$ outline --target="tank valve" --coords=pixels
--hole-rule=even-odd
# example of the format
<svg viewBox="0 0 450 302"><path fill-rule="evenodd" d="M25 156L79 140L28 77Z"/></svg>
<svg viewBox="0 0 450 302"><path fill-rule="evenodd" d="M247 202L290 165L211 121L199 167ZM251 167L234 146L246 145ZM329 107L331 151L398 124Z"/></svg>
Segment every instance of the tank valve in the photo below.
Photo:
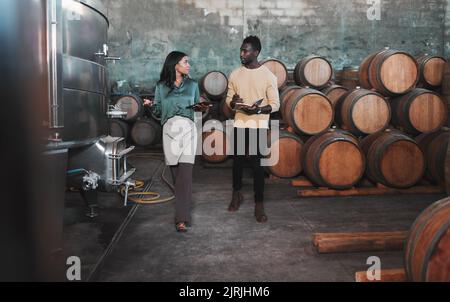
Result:
<svg viewBox="0 0 450 302"><path fill-rule="evenodd" d="M51 134L49 138L47 139L51 142L58 143L62 142L62 139L60 137L58 132Z"/></svg>
<svg viewBox="0 0 450 302"><path fill-rule="evenodd" d="M131 187L131 189L134 189L136 186L136 182L134 180L130 179L129 179L124 183L125 187L124 202L124 207L128 206L127 205L128 197L128 193Z"/></svg>
<svg viewBox="0 0 450 302"><path fill-rule="evenodd" d="M121 58L119 57L115 57L109 56L109 48L107 44L103 44L103 50L102 50L94 54L99 57L103 57L105 61L106 60L110 60L112 61L121 60Z"/></svg>
<svg viewBox="0 0 450 302"><path fill-rule="evenodd" d="M83 176L83 190L85 191L94 190L98 188L98 182L100 181L100 177L97 173L90 171L88 171L86 175Z"/></svg>

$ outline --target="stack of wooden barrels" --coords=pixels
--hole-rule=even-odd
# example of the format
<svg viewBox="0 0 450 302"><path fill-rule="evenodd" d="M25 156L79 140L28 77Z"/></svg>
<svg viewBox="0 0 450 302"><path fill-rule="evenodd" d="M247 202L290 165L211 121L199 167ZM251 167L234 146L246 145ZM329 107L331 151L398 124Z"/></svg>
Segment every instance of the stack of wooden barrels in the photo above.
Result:
<svg viewBox="0 0 450 302"><path fill-rule="evenodd" d="M384 49L367 57L359 67L351 66L335 74L331 65L325 58L317 56L309 56L299 61L293 72L293 84L280 87L281 115L285 127L277 142L273 142L280 152L278 164L267 169L275 176L289 178L298 176L302 173L318 186L343 189L355 186L364 176L372 182L395 188L407 188L413 186L423 179L436 183L443 183L443 166L444 155L450 134L445 127L448 113L447 105L439 91L445 76L450 76L450 67L447 75L445 71L446 60L437 56L422 56L416 59L406 52L388 49Z"/></svg>
<svg viewBox="0 0 450 302"><path fill-rule="evenodd" d="M109 120L109 135L120 137L125 137L130 144L145 148L157 145L162 142L162 135L161 118L153 113L152 109L143 105L143 98L154 100L154 94L138 94L128 93L116 97L113 104L128 114L122 119L113 119ZM215 113L219 112L218 108L226 95L228 85L228 81L226 75L219 71L211 71L206 74L200 79L199 84L201 92L200 98L200 102L215 101L216 105L202 113L203 122L213 117Z"/></svg>
<svg viewBox="0 0 450 302"><path fill-rule="evenodd" d="M316 55L310 55L300 60L293 70L292 76L288 75L287 79L292 78L293 82L280 87L280 111L282 128L278 139L271 141L271 152L277 152L278 161L275 165L267 167L268 171L277 177L286 178L296 177L303 172L311 181L320 186L342 189L353 186L364 175L365 165L365 157L358 144L358 140L349 132L342 129L332 129L334 122L336 103L341 96L349 91L345 88L337 85L332 85L334 76L333 67L327 59Z"/></svg>
<svg viewBox="0 0 450 302"><path fill-rule="evenodd" d="M127 115L122 119L111 119L108 121L109 125L109 134L114 137L124 137L129 144L133 144L139 147L147 148L156 145L161 142L162 136L162 129L160 123L160 118L154 116L150 110L143 106L143 95L129 93L129 94L120 95L113 102L116 107L127 113ZM153 95L146 95L145 98L153 99Z"/></svg>
<svg viewBox="0 0 450 302"><path fill-rule="evenodd" d="M294 69L289 69L278 59L267 59L262 62L277 78L281 104L279 114L271 118L279 118L282 128L279 136L271 142L271 150L277 151L278 162L274 166L266 167L269 173L282 178L292 178L304 173L315 185L339 189L345 189L357 185L364 176L372 182L395 188L407 188L415 185L424 178L432 183L443 183L443 153L450 134L445 127L448 117L446 97L450 100L450 85L443 79L450 76L450 67L442 57L426 55L416 58L403 51L384 49L370 55L362 61L361 66L350 66L337 73L325 57L311 55L299 60ZM214 100L217 104L208 117L218 123L233 118L233 112L225 102L228 83L227 78L221 71L211 71L201 78L200 83L202 94L206 100ZM220 145L226 147L230 142L224 131L216 128L202 136L211 136L220 139ZM202 155L206 162L221 162L227 159L226 155Z"/></svg>
<svg viewBox="0 0 450 302"><path fill-rule="evenodd" d="M209 71L200 79L199 83L201 94L201 98L205 101L214 102L208 113L203 115L202 121L204 125L202 136L203 142L207 141L206 144L202 144L202 161L214 164L221 163L227 160L229 152L228 149L231 145L224 126L224 121L234 118L234 112L225 104L228 88L228 78L222 71ZM203 148L207 145L212 146L211 150Z"/></svg>

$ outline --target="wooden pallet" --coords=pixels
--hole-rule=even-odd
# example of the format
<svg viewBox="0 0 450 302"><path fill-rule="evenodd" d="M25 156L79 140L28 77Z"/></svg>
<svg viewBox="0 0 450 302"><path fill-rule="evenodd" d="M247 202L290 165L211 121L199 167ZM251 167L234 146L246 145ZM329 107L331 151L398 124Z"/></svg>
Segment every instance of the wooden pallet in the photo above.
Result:
<svg viewBox="0 0 450 302"><path fill-rule="evenodd" d="M381 184L377 184L376 186L368 187L355 187L343 190L337 190L324 187L315 187L310 181L305 178L299 178L291 181L291 185L295 187L302 187L297 192L298 196L303 197L325 197L348 196L357 196L380 195L414 194L438 194L445 193L445 189L443 187L430 185L420 185L405 189L399 189L387 187Z"/></svg>
<svg viewBox="0 0 450 302"><path fill-rule="evenodd" d="M358 282L406 282L408 281L406 275L405 269L403 268L399 268L395 269L384 269L380 270L380 280L370 280L367 275L367 271L360 271L355 273L355 281Z"/></svg>

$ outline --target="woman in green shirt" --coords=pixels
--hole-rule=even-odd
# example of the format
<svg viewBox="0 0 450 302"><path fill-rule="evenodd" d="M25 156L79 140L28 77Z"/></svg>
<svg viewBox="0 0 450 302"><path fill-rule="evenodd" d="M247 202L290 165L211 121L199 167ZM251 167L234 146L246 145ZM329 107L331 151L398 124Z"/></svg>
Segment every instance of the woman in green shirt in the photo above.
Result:
<svg viewBox="0 0 450 302"><path fill-rule="evenodd" d="M177 232L187 232L187 226L191 224L192 182L192 173L195 160L197 141L194 111L205 111L208 107L200 102L199 84L189 77L190 68L189 59L185 53L174 51L168 55L165 62L156 88L154 101L144 100L144 105L151 105L153 113L161 117L161 124L163 127L163 146L166 164L170 167L175 178L175 224Z"/></svg>

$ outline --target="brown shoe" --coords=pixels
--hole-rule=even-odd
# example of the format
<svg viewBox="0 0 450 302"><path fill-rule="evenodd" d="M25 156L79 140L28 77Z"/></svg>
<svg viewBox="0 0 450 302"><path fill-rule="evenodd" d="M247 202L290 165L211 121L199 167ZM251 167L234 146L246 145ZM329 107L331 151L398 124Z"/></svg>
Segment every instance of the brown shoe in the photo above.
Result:
<svg viewBox="0 0 450 302"><path fill-rule="evenodd" d="M238 211L240 206L243 202L243 194L238 191L233 191L233 196L228 208L228 211L233 212Z"/></svg>
<svg viewBox="0 0 450 302"><path fill-rule="evenodd" d="M175 227L177 232L181 232L183 233L187 232L187 227L185 222L179 222L177 223L176 223Z"/></svg>
<svg viewBox="0 0 450 302"><path fill-rule="evenodd" d="M264 206L262 202L257 202L259 203L255 203L255 215L256 221L260 223L264 223L267 222L268 218L266 214L265 213Z"/></svg>

